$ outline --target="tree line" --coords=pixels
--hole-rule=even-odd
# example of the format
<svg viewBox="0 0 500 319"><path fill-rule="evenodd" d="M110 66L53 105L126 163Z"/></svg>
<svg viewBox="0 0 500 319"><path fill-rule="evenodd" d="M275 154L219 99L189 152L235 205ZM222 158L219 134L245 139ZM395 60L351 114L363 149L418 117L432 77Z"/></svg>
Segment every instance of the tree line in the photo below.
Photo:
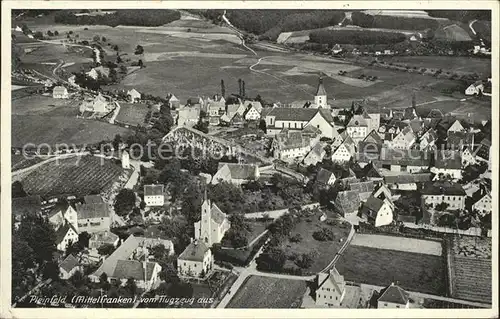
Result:
<svg viewBox="0 0 500 319"><path fill-rule="evenodd" d="M343 30L319 30L310 33L310 41L313 42L323 44L354 44L358 45L377 44L392 44L405 41L406 37L404 34L396 32L368 31L359 32L361 31Z"/></svg>
<svg viewBox="0 0 500 319"><path fill-rule="evenodd" d="M451 20L459 21L464 22L468 22L475 19L491 21L491 10L426 10L428 14L432 17L447 18Z"/></svg>
<svg viewBox="0 0 500 319"><path fill-rule="evenodd" d="M174 10L146 9L125 9L123 10L118 10L114 13L110 14L91 16L89 15L79 16L67 11L60 11L56 13L54 19L56 23L80 25L106 25L114 27L120 25L147 26L160 26L171 22L180 19L180 13Z"/></svg>
<svg viewBox="0 0 500 319"><path fill-rule="evenodd" d="M382 15L374 15L366 14L362 12L352 12L352 24L366 28L382 28L389 29L412 30L424 30L429 28L434 30L438 28L439 24L436 20L432 19L411 17L412 18L394 16Z"/></svg>

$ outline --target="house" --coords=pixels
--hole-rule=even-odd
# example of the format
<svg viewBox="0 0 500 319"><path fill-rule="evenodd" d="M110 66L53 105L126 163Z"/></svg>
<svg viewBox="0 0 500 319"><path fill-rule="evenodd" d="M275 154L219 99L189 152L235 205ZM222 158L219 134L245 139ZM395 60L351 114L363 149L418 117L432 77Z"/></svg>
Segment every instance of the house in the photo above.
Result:
<svg viewBox="0 0 500 319"><path fill-rule="evenodd" d="M226 115L232 120L235 115L238 114L242 117L246 110L246 109L244 105L240 99L238 104L230 104L226 106Z"/></svg>
<svg viewBox="0 0 500 319"><path fill-rule="evenodd" d="M303 161L303 162L305 166L315 165L319 162L321 162L326 154L326 153L325 149L321 143L317 143L305 157Z"/></svg>
<svg viewBox="0 0 500 319"><path fill-rule="evenodd" d="M408 122L415 119L418 119L418 114L417 116L416 109L413 107L408 107L404 109L403 117L402 120L406 122Z"/></svg>
<svg viewBox="0 0 500 319"><path fill-rule="evenodd" d="M171 109L178 109L180 106L180 101L176 96L171 93L169 93L166 98Z"/></svg>
<svg viewBox="0 0 500 319"><path fill-rule="evenodd" d="M334 184L337 178L334 173L328 170L322 168L321 167L316 176L316 182L322 185L326 186L330 186Z"/></svg>
<svg viewBox="0 0 500 319"><path fill-rule="evenodd" d="M472 148L470 147L464 147L462 150L461 154L462 162L462 168L464 168L470 165L475 165L477 162L475 156L476 155L471 152Z"/></svg>
<svg viewBox="0 0 500 319"><path fill-rule="evenodd" d="M449 135L452 132L462 132L464 131L464 127L463 126L460 122L459 120L455 120L448 129L447 132Z"/></svg>
<svg viewBox="0 0 500 319"><path fill-rule="evenodd" d="M461 150L466 146L472 147L474 143L474 133L470 132L449 132L447 137L446 140L446 148L452 150L456 150L460 151Z"/></svg>
<svg viewBox="0 0 500 319"><path fill-rule="evenodd" d="M67 249L68 245L78 242L79 239L78 232L71 223L67 222L65 224L60 226L56 230L56 240L55 242L57 250L64 252Z"/></svg>
<svg viewBox="0 0 500 319"><path fill-rule="evenodd" d="M79 271L83 273L83 267L80 263L76 257L71 254L69 254L59 265L60 278L64 280L66 280L72 277L75 273Z"/></svg>
<svg viewBox="0 0 500 319"><path fill-rule="evenodd" d="M105 259L103 261L97 270L89 276L89 279L94 282L99 282L102 275L105 272L108 276L108 281L110 281L110 276L113 276L118 263L121 260L141 260L147 259L148 249L162 244L168 251L171 256L174 252L174 246L172 241L155 238L139 237L135 237L134 235L130 235L112 254ZM148 274L147 278L150 278ZM118 277L114 278L122 279ZM147 266L151 267L152 265Z"/></svg>
<svg viewBox="0 0 500 319"><path fill-rule="evenodd" d="M398 286L393 283L391 285L381 290L377 302L377 308L381 309L398 308L409 308L410 302L409 294L404 290Z"/></svg>
<svg viewBox="0 0 500 319"><path fill-rule="evenodd" d="M359 192L355 190L350 190L348 191L344 191L338 192L333 204L336 209L336 211L340 214L345 218L356 216L360 205L360 201Z"/></svg>
<svg viewBox="0 0 500 319"><path fill-rule="evenodd" d="M179 126L187 126L192 127L198 123L200 116L201 108L199 107L189 106L185 106L178 109L177 124Z"/></svg>
<svg viewBox="0 0 500 319"><path fill-rule="evenodd" d="M110 74L110 69L106 67L100 66L99 66L94 69L99 75L104 76L104 77L109 78Z"/></svg>
<svg viewBox="0 0 500 319"><path fill-rule="evenodd" d="M460 184L452 182L446 181L436 181L434 182L426 182L423 187L421 191L421 195L422 203L426 205L434 206L442 203L446 203L450 206L448 208L451 210L460 209L458 210L464 209L465 205L465 200L466 194L463 188Z"/></svg>
<svg viewBox="0 0 500 319"><path fill-rule="evenodd" d="M421 136L418 142L418 149L423 150L431 150L436 144L438 137L436 130L430 128Z"/></svg>
<svg viewBox="0 0 500 319"><path fill-rule="evenodd" d="M430 171L435 174L436 174L435 179L438 179L442 176L448 176L454 180L458 180L462 178L462 160L461 155L459 151L443 150L439 150L435 152L434 164L431 166Z"/></svg>
<svg viewBox="0 0 500 319"><path fill-rule="evenodd" d="M132 103L133 103L141 99L141 93L134 89L127 91L127 95Z"/></svg>
<svg viewBox="0 0 500 319"><path fill-rule="evenodd" d="M476 81L476 82L467 87L465 91L465 95L471 96L472 95L479 95L483 93L484 87L482 81Z"/></svg>
<svg viewBox="0 0 500 319"><path fill-rule="evenodd" d="M216 100L207 99L208 106L207 107L207 112L210 117L219 117L225 114L226 110L225 101L214 101Z"/></svg>
<svg viewBox="0 0 500 319"><path fill-rule="evenodd" d="M145 291L148 291L157 287L160 283L160 274L162 267L156 262L129 260L117 260L116 265L112 274L108 275L108 278L111 282L116 281L120 282L120 285L123 286L127 284L128 280L133 279L137 287Z"/></svg>
<svg viewBox="0 0 500 319"><path fill-rule="evenodd" d="M91 70L85 73L87 76L95 80L97 80L97 79L99 75L95 68L92 68Z"/></svg>
<svg viewBox="0 0 500 319"><path fill-rule="evenodd" d="M274 158L288 162L292 162L307 155L315 144L319 142L320 136L318 135L315 136L301 131L291 131L285 128L283 131L273 137L270 150L273 154Z"/></svg>
<svg viewBox="0 0 500 319"><path fill-rule="evenodd" d="M411 148L416 141L416 136L415 134L409 126L407 126L388 143L391 148L396 149L407 150Z"/></svg>
<svg viewBox="0 0 500 319"><path fill-rule="evenodd" d="M296 131L300 131L308 126L313 126L319 129L321 133L321 136L333 139L339 134L333 123L334 119L330 111L322 108L302 108L280 107L274 107L272 108L264 108L261 114L261 118L265 119L268 135L273 135L278 133L285 129Z"/></svg>
<svg viewBox="0 0 500 319"><path fill-rule="evenodd" d="M64 99L65 99L69 98L69 94L67 89L63 86L55 86L53 90L53 98Z"/></svg>
<svg viewBox="0 0 500 319"><path fill-rule="evenodd" d="M491 151L492 145L490 140L486 138L485 137L480 143L474 150L475 155L476 153L476 159L480 160L487 161L491 164L491 156L492 152Z"/></svg>
<svg viewBox="0 0 500 319"><path fill-rule="evenodd" d="M252 164L226 163L220 162L218 166L218 170L212 179L211 183L215 185L222 181L229 182L238 185L252 181L258 180L260 176L260 173L258 165Z"/></svg>
<svg viewBox="0 0 500 319"><path fill-rule="evenodd" d="M474 211L478 211L481 216L483 216L491 213L492 211L492 197L490 192L483 186L481 186L479 190L472 196L473 200L475 198L477 199L472 206L472 210Z"/></svg>
<svg viewBox="0 0 500 319"><path fill-rule="evenodd" d="M365 145L371 144L370 145L382 146L383 142L383 140L378 133L374 130L372 130L364 139L362 142L366 143Z"/></svg>
<svg viewBox="0 0 500 319"><path fill-rule="evenodd" d="M426 119L440 119L444 118L444 115L440 109L432 109L426 117Z"/></svg>
<svg viewBox="0 0 500 319"><path fill-rule="evenodd" d="M316 305L334 307L340 307L344 299L346 292L346 284L343 276L340 275L337 269L334 267L328 272L322 272L318 273L316 280L317 280L316 301Z"/></svg>
<svg viewBox="0 0 500 319"><path fill-rule="evenodd" d="M206 191L205 194L205 198L202 204L201 211L201 220L194 223L195 233L195 238L210 247L214 244L220 243L225 234L230 227L230 222L226 215L218 208L216 204L212 204L210 200L206 196Z"/></svg>
<svg viewBox="0 0 500 319"><path fill-rule="evenodd" d="M393 172L404 172L415 173L428 170L430 165L432 155L428 152L413 149L404 151L387 148L383 147L379 156L375 153L357 153L358 164L362 167L370 163L374 164L378 167L389 170Z"/></svg>
<svg viewBox="0 0 500 319"><path fill-rule="evenodd" d="M184 277L205 278L210 273L213 268L214 259L211 251L208 245L201 240L194 239L179 256L177 259L177 272L179 277Z"/></svg>
<svg viewBox="0 0 500 319"><path fill-rule="evenodd" d="M89 239L89 256L99 259L100 257L98 253L98 249L103 245L108 244L112 245L116 248L119 242L119 237L115 234L110 231L105 230L105 231L98 232L92 233Z"/></svg>
<svg viewBox="0 0 500 319"><path fill-rule="evenodd" d="M239 127L243 127L245 122L243 118L243 116L238 113L236 113L232 118L230 123L232 126Z"/></svg>
<svg viewBox="0 0 500 319"><path fill-rule="evenodd" d="M343 51L342 47L338 44L336 44L332 47L331 51L333 54L337 54Z"/></svg>
<svg viewBox="0 0 500 319"><path fill-rule="evenodd" d="M388 175L384 176L384 180L387 185L392 189L396 190L411 191L417 191L419 183L424 183L432 180L432 173L418 173L416 174L408 174L392 175Z"/></svg>
<svg viewBox="0 0 500 319"><path fill-rule="evenodd" d="M370 181L357 181L349 182L348 185L350 190L358 192L360 200L364 202L365 201L370 197L373 192L375 188L375 184L374 182L369 180Z"/></svg>
<svg viewBox="0 0 500 319"><path fill-rule="evenodd" d="M315 95L314 100L314 104L309 107L313 108L326 108L328 107L327 94L323 83L323 79L320 75L318 86Z"/></svg>
<svg viewBox="0 0 500 319"><path fill-rule="evenodd" d="M97 195L93 196L84 196L84 203L77 203L76 208L78 219L78 230L81 232L86 232L90 234L96 232L105 231L109 231L111 223L111 218L109 210L108 204L104 202L100 196Z"/></svg>
<svg viewBox="0 0 500 319"><path fill-rule="evenodd" d="M94 99L92 102L92 109L94 112L101 113L106 112L107 101L106 100L101 94L100 92Z"/></svg>
<svg viewBox="0 0 500 319"><path fill-rule="evenodd" d="M332 154L331 160L335 162L347 162L354 156L356 151L355 148L355 143L350 136L347 136L347 137L343 142Z"/></svg>
<svg viewBox="0 0 500 319"><path fill-rule="evenodd" d="M56 229L65 224L68 223L72 224L74 228L78 231L79 230L78 223L78 215L76 210L74 206L66 201L67 200L63 200L57 202L50 210L47 215L49 221L54 227Z"/></svg>
<svg viewBox="0 0 500 319"><path fill-rule="evenodd" d="M260 119L260 112L262 110L262 105L261 107L260 102L256 102L259 103L257 106L255 103L249 103L243 115L244 119L248 121L255 121ZM258 105L260 105L260 110L259 112L259 108Z"/></svg>
<svg viewBox="0 0 500 319"><path fill-rule="evenodd" d="M389 199L385 199L383 200L373 196L370 196L362 206L359 213L359 217L361 217L376 227L378 227L391 224L393 220L393 212L394 206L390 204Z"/></svg>
<svg viewBox="0 0 500 319"><path fill-rule="evenodd" d="M355 142L356 146L358 142L364 140L367 135L368 135L369 131L369 125L366 118L362 115L354 115L349 122L346 127L346 131L347 133L352 139Z"/></svg>
<svg viewBox="0 0 500 319"><path fill-rule="evenodd" d="M163 206L164 204L164 187L163 183L158 185L144 185L144 202L145 202L147 206Z"/></svg>
<svg viewBox="0 0 500 319"><path fill-rule="evenodd" d="M201 97L197 96L199 97L194 97L188 98L186 102L186 106L204 107L205 106L205 102L204 101Z"/></svg>

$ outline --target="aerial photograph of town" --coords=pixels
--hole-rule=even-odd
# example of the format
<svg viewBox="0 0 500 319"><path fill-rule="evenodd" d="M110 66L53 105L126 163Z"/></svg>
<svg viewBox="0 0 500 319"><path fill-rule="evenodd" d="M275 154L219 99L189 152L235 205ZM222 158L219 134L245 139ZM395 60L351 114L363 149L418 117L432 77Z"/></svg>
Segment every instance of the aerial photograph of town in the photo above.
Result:
<svg viewBox="0 0 500 319"><path fill-rule="evenodd" d="M497 174L492 147L498 147L493 127L492 93L497 77L492 76L492 36L492 10L360 9L123 9L118 4L116 9L10 9L11 73L10 143L11 199L11 231L11 290L10 308L149 308L394 309L491 309L495 305L492 244Z"/></svg>

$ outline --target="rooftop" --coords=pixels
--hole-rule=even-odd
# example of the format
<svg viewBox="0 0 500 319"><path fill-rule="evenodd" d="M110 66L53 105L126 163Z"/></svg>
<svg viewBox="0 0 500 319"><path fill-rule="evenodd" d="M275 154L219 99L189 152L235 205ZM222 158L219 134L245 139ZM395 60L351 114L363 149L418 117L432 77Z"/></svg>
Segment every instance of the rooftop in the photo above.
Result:
<svg viewBox="0 0 500 319"><path fill-rule="evenodd" d="M162 184L158 184L156 185L144 185L144 196L154 196L163 195L164 185Z"/></svg>
<svg viewBox="0 0 500 319"><path fill-rule="evenodd" d="M424 195L446 195L463 196L467 195L463 188L460 184L447 181L437 181L435 182L426 182L421 192Z"/></svg>
<svg viewBox="0 0 500 319"><path fill-rule="evenodd" d="M122 279L132 278L136 280L144 281L145 279L144 263L139 261L133 260L118 260L115 268L113 273L111 277ZM155 262L146 262L146 272L147 280L150 280L152 276L154 268L156 264Z"/></svg>
<svg viewBox="0 0 500 319"><path fill-rule="evenodd" d="M405 305L408 303L409 299L409 294L404 290L398 286L393 284L391 284L391 285L385 288L380 291L380 296L378 299L379 302L387 302Z"/></svg>
<svg viewBox="0 0 500 319"><path fill-rule="evenodd" d="M63 269L67 272L69 272L76 267L80 265L78 259L71 254L69 254L59 265L59 267Z"/></svg>
<svg viewBox="0 0 500 319"><path fill-rule="evenodd" d="M202 241L197 240L193 240L186 248L181 254L178 258L180 260L197 261L202 262L204 258L205 254L209 249L209 247Z"/></svg>
<svg viewBox="0 0 500 319"><path fill-rule="evenodd" d="M90 203L78 204L77 203L76 208L78 215L78 219L84 219L99 218L110 217L110 214L108 206L106 203L100 202L102 203Z"/></svg>

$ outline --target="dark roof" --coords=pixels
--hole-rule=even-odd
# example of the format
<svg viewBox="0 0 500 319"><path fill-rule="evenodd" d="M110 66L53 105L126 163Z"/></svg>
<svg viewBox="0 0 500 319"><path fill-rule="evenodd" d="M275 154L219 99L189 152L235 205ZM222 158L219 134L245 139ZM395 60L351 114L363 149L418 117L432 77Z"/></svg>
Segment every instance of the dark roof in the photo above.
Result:
<svg viewBox="0 0 500 319"><path fill-rule="evenodd" d="M372 194L366 201L362 206L361 211L360 209L359 215L363 216L367 216L368 218L375 219L378 213L378 212L383 205L384 201L380 199L375 197Z"/></svg>
<svg viewBox="0 0 500 319"><path fill-rule="evenodd" d="M414 183L427 182L431 180L432 173L419 173L417 174L408 174L394 175L390 175L384 176L384 181L388 184L403 184Z"/></svg>
<svg viewBox="0 0 500 319"><path fill-rule="evenodd" d="M333 174L331 171L321 168L320 169L317 174L316 179L316 181L323 184L327 184L330 178Z"/></svg>
<svg viewBox="0 0 500 319"><path fill-rule="evenodd" d="M351 183L349 184L351 192L352 191L357 191L358 193L362 193L373 192L375 185L373 181L367 181L365 182Z"/></svg>
<svg viewBox="0 0 500 319"><path fill-rule="evenodd" d="M101 196L99 195L86 195L88 196L84 196L84 202L88 204L99 204L104 202Z"/></svg>
<svg viewBox="0 0 500 319"><path fill-rule="evenodd" d="M333 118L331 114L328 110L324 109L304 108L275 107L273 108L264 108L263 111L262 116L275 116L275 121L304 121L308 122L319 112L329 123L333 122Z"/></svg>
<svg viewBox="0 0 500 319"><path fill-rule="evenodd" d="M403 152L383 147L379 155L375 153L365 153L367 154L358 153L358 161L360 162L367 163L371 161L377 164L390 165L396 165L417 166L426 167L430 165L431 157L431 153L425 151L413 150L406 150Z"/></svg>
<svg viewBox="0 0 500 319"><path fill-rule="evenodd" d="M358 208L360 203L359 192L357 191L343 191L338 193L335 202L336 207L338 208L341 213L347 214L355 212Z"/></svg>
<svg viewBox="0 0 500 319"><path fill-rule="evenodd" d="M112 276L111 277L122 279L132 278L135 280L145 280L145 276L143 262L134 260L118 260ZM146 262L146 271L147 281L151 278L156 263L152 262Z"/></svg>
<svg viewBox="0 0 500 319"><path fill-rule="evenodd" d="M318 96L326 96L327 94L323 84L323 80L321 76L319 79L318 87L315 95Z"/></svg>
<svg viewBox="0 0 500 319"><path fill-rule="evenodd" d="M365 141L360 141L358 144L358 153L364 154L368 153L371 154L380 154L381 150L382 150L383 144L381 144Z"/></svg>
<svg viewBox="0 0 500 319"><path fill-rule="evenodd" d="M463 188L460 184L447 181L437 181L435 182L427 182L425 183L421 192L424 195L444 195L465 196L466 194Z"/></svg>
<svg viewBox="0 0 500 319"><path fill-rule="evenodd" d="M397 218L398 221L403 222L412 223L416 223L416 216L406 215L401 215L399 214Z"/></svg>
<svg viewBox="0 0 500 319"><path fill-rule="evenodd" d="M220 162L218 165L218 171L222 169L225 165L228 168L232 179L238 179L253 180L257 178L258 172L258 166L254 164L250 164L228 163L224 163Z"/></svg>
<svg viewBox="0 0 500 319"><path fill-rule="evenodd" d="M65 224L59 227L56 231L56 244L60 244L70 229L72 229L77 235L78 233L78 232L74 227L73 225L67 222Z"/></svg>
<svg viewBox="0 0 500 319"><path fill-rule="evenodd" d="M97 218L110 217L109 209L107 204L105 203L93 203L89 204L85 203L86 204L77 204L77 209L78 219L86 219Z"/></svg>
<svg viewBox="0 0 500 319"><path fill-rule="evenodd" d="M440 119L444 117L444 115L442 111L438 109L432 109L427 116L427 118L435 118Z"/></svg>
<svg viewBox="0 0 500 319"><path fill-rule="evenodd" d="M378 299L379 302L387 302L405 305L408 303L409 299L409 294L404 290L398 286L393 284L385 288L380 291L380 296Z"/></svg>
<svg viewBox="0 0 500 319"><path fill-rule="evenodd" d="M274 136L274 140L278 148L283 150L286 149L302 148L310 145L311 137L305 134L301 131L292 131L285 129L279 133Z"/></svg>
<svg viewBox="0 0 500 319"><path fill-rule="evenodd" d="M415 134L416 134L420 132L424 129L424 123L422 120L416 119L412 119L408 124L409 126Z"/></svg>
<svg viewBox="0 0 500 319"><path fill-rule="evenodd" d="M440 151L436 151L434 164L433 166L437 168L448 169L461 169L462 165L462 162L461 155L459 151L444 150L438 150Z"/></svg>
<svg viewBox="0 0 500 319"><path fill-rule="evenodd" d="M163 184L160 184L156 185L144 185L144 196L155 196L162 195L163 193L164 186Z"/></svg>
<svg viewBox="0 0 500 319"><path fill-rule="evenodd" d="M78 259L71 254L69 254L64 261L62 261L59 265L59 267L63 269L67 272L69 272L76 267L80 265Z"/></svg>
<svg viewBox="0 0 500 319"><path fill-rule="evenodd" d="M450 147L453 146L454 149L459 150L461 146L472 145L473 137L473 133L467 132L468 133L460 132L449 132L446 140L446 144Z"/></svg>
<svg viewBox="0 0 500 319"><path fill-rule="evenodd" d="M209 249L209 248L203 241L197 240L192 241L181 254L178 258L179 260L183 260L196 261L202 262L205 254Z"/></svg>
<svg viewBox="0 0 500 319"><path fill-rule="evenodd" d="M27 197L13 198L12 201L12 212L14 216L19 217L23 215L40 213L42 208L41 205L41 201L42 201L40 196L25 196Z"/></svg>
<svg viewBox="0 0 500 319"><path fill-rule="evenodd" d="M383 140L378 133L374 130L372 130L365 138L363 141L364 142L368 142L378 144L383 144Z"/></svg>
<svg viewBox="0 0 500 319"><path fill-rule="evenodd" d="M404 109L403 119L407 120L411 120L417 117L415 109L412 107L408 107Z"/></svg>

